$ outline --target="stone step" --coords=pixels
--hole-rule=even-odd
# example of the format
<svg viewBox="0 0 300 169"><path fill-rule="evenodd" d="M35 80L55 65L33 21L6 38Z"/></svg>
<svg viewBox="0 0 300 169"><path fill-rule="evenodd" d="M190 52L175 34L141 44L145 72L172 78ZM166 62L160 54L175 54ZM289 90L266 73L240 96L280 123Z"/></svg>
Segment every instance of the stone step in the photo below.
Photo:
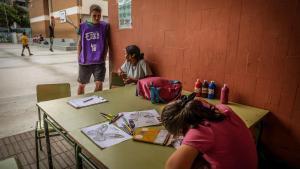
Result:
<svg viewBox="0 0 300 169"><path fill-rule="evenodd" d="M73 50L77 50L77 46L75 40L71 39L54 38L53 45L53 49L56 50L54 49L69 51ZM33 43L32 39L30 39L31 45L33 45L41 47L50 48L50 39L48 38L44 38L46 39L44 40L48 42L48 44L44 44L44 41L40 43Z"/></svg>

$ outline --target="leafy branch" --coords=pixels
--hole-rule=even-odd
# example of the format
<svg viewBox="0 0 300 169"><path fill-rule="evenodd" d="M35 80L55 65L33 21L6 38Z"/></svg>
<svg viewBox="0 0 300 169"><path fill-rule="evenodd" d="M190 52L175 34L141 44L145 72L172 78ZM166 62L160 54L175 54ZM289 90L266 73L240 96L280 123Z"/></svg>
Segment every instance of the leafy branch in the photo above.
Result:
<svg viewBox="0 0 300 169"><path fill-rule="evenodd" d="M0 3L0 13L3 15L0 15L0 27L7 27L7 22L9 27L11 27L13 24L15 22L22 27L30 27L28 12L22 8L16 5L11 6L7 4L3 3Z"/></svg>

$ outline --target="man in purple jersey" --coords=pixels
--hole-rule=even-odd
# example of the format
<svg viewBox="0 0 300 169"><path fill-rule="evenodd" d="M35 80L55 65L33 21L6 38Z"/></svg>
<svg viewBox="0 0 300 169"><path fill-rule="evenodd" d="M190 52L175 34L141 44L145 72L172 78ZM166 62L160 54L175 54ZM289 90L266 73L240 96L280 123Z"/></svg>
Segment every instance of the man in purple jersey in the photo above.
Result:
<svg viewBox="0 0 300 169"><path fill-rule="evenodd" d="M102 91L103 82L105 78L106 67L105 66L105 61L108 49L108 35L109 27L108 23L104 22L105 21L100 21L101 17L101 7L97 5L92 5L90 8L91 21L87 21L80 24L79 32L79 38L77 47L79 67L79 74L78 79L79 85L77 95L84 94L85 84L89 83L90 78L93 73L95 84L95 91Z"/></svg>

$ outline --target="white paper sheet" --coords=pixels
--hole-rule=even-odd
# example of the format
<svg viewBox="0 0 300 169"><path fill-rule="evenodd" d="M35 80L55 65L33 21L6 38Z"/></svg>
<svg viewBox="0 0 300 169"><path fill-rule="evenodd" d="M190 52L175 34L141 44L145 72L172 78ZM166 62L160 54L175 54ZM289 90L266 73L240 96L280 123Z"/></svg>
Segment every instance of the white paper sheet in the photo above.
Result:
<svg viewBox="0 0 300 169"><path fill-rule="evenodd" d="M162 123L158 120L160 117L159 113L154 109L150 109L152 110L148 110L129 112L122 112L121 114L125 115L123 117L129 122L130 118L134 123L136 128L149 126L158 125ZM120 119L114 123L120 127L122 127L124 123L124 121Z"/></svg>
<svg viewBox="0 0 300 169"><path fill-rule="evenodd" d="M102 148L106 148L124 141L132 138L132 136L123 131L114 125L107 122L105 122L103 123L87 127L81 129L82 132L86 135L97 145Z"/></svg>
<svg viewBox="0 0 300 169"><path fill-rule="evenodd" d="M76 108L79 108L88 106L101 103L106 102L107 102L107 100L99 96L94 95L92 96L83 98L73 99L68 101L69 104Z"/></svg>

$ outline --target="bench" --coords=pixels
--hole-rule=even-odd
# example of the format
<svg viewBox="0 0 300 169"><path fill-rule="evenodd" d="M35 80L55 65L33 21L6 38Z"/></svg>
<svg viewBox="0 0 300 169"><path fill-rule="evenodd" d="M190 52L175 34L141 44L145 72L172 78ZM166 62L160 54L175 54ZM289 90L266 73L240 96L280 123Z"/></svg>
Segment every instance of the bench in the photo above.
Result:
<svg viewBox="0 0 300 169"><path fill-rule="evenodd" d="M53 45L53 49L58 49L68 51L72 50L76 50L77 48L77 42L75 40L71 39L64 39L64 40L61 38L54 38ZM40 43L33 43L33 39L31 37L30 42L34 45L42 47L49 48L50 43L50 39L48 38L44 38L44 40L48 42L48 44L44 44L44 41Z"/></svg>

